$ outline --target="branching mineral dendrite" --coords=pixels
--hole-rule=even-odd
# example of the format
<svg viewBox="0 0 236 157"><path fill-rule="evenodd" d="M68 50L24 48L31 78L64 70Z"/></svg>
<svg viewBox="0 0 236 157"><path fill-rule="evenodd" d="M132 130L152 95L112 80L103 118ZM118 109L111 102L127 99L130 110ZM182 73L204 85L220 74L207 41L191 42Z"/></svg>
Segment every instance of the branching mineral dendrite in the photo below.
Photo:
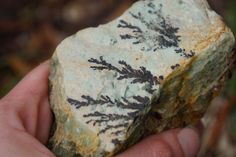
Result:
<svg viewBox="0 0 236 157"><path fill-rule="evenodd" d="M141 0L136 3L121 16L108 24L101 25L97 28L87 28L64 40L57 48L51 61L50 85L51 83L50 103L55 116L55 122L53 130L53 135L50 140L49 145L53 152L59 157L100 157L111 156L128 148L145 136L171 128L180 127L197 122L203 115L214 95L213 90L218 85L223 83L233 55L232 49L235 42L233 34L218 15L211 9L205 0Z"/></svg>

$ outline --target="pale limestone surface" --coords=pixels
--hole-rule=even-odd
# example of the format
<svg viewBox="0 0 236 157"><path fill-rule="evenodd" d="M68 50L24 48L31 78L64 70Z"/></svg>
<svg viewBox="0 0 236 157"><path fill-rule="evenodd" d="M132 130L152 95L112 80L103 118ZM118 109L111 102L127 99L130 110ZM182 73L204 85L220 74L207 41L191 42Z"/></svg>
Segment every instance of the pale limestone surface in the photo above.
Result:
<svg viewBox="0 0 236 157"><path fill-rule="evenodd" d="M53 151L60 157L94 156L98 157L105 156L111 156L115 153L125 149L136 142L142 137L155 132L159 132L165 129L184 126L196 122L202 115L213 96L212 89L222 80L232 55L231 51L235 41L232 33L222 20L209 6L205 0L144 0L136 3L120 17L110 23L94 28L85 29L66 39L58 46L52 58L50 81L51 87L50 102L56 118L55 131L50 143Z"/></svg>

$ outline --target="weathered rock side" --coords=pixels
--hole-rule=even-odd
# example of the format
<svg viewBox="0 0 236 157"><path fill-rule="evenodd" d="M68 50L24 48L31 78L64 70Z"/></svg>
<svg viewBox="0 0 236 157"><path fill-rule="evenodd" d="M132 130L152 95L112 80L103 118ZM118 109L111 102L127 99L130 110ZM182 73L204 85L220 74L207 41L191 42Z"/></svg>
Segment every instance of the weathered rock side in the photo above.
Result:
<svg viewBox="0 0 236 157"><path fill-rule="evenodd" d="M116 153L125 149L137 142L141 138L149 134L162 131L166 129L184 126L194 123L202 117L209 103L216 93L215 89L221 84L231 60L233 46L235 41L232 33L215 12L211 10L205 0L144 0L136 3L119 18L105 25L94 28L85 29L66 39L58 46L52 58L50 80L51 87L50 98L50 103L54 113L56 121L53 128L53 135L50 141L50 147L58 157L65 157L94 156L98 157L107 156L112 156Z"/></svg>

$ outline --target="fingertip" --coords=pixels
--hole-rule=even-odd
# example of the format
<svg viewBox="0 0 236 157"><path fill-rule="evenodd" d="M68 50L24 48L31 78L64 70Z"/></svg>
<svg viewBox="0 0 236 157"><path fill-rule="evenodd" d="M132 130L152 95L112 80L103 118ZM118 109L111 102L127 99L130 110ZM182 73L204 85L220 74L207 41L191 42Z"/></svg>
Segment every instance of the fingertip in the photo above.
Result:
<svg viewBox="0 0 236 157"><path fill-rule="evenodd" d="M49 70L50 62L51 61L47 60L41 63L32 71L27 75L34 73L42 73L44 74L40 76L46 76L47 77L49 73Z"/></svg>
<svg viewBox="0 0 236 157"><path fill-rule="evenodd" d="M184 128L186 129L183 129L178 133L177 137L181 146L182 149L185 155L185 157L192 157L196 156L197 153L200 147L200 137L198 133L195 129L188 128Z"/></svg>
<svg viewBox="0 0 236 157"><path fill-rule="evenodd" d="M187 128L183 129L177 129L166 131L160 134L150 136L134 146L118 156L121 157L130 157L128 156L144 157L148 156L153 157L158 157L156 156L165 157L195 157L199 149L200 145L200 141L198 132L195 130L190 128Z"/></svg>
<svg viewBox="0 0 236 157"><path fill-rule="evenodd" d="M41 63L40 64L39 66L45 66L49 67L50 63L50 60L47 60Z"/></svg>
<svg viewBox="0 0 236 157"><path fill-rule="evenodd" d="M22 97L34 95L38 95L38 93L42 93L47 90L47 84L49 72L49 60L47 60L38 65L37 67L30 72L14 87L5 97L5 98L9 97L13 97L18 98L18 96Z"/></svg>
<svg viewBox="0 0 236 157"><path fill-rule="evenodd" d="M176 136L180 129L176 129L168 131L167 131L160 134L152 135L143 140L126 151L118 156L119 157L128 157L132 156L139 157L147 157L145 156L152 157L177 157L183 157L183 153L179 144Z"/></svg>

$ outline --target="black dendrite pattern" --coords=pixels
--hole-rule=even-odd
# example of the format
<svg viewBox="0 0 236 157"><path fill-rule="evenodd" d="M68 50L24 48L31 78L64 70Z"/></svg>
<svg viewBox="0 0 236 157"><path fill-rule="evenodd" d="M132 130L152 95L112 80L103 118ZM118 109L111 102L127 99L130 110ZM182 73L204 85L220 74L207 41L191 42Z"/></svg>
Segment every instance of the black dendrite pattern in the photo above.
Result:
<svg viewBox="0 0 236 157"><path fill-rule="evenodd" d="M109 130L113 128L117 130L111 133L116 135L122 132L122 128L127 127L129 121L134 119L139 116L140 111L142 111L150 101L149 97L134 96L130 99L129 99L122 97L120 101L116 99L112 101L109 96L102 96L98 99L95 99L89 96L84 96L80 97L84 100L82 101L81 101L69 98L67 100L69 103L77 109L88 106L95 105L106 105L106 107L114 107L115 105L119 108L124 109L129 109L129 111L126 115L115 113L111 114L107 114L96 111L93 113L91 113L83 115L83 117L91 119L85 122L88 124L92 124L93 126L97 125L99 126L103 126L102 124L106 123L105 127L101 130L100 130L99 134L104 133ZM123 122L116 125L107 124L112 121L118 121Z"/></svg>
<svg viewBox="0 0 236 157"><path fill-rule="evenodd" d="M178 44L180 40L180 36L177 35L179 28L172 26L168 21L168 19L163 17L162 14L162 5L160 5L158 9L157 6L151 2L150 1L147 5L148 10L147 8L148 14L149 14L153 16L153 20L147 21L144 16L139 11L137 14L133 13L130 12L130 15L134 18L138 20L145 26L145 30L143 30L137 26L134 26L134 25L123 20L120 20L120 21L117 27L120 28L130 29L132 33L128 34L121 34L120 37L125 40L131 39L133 40L133 44L141 44L145 43L141 50L144 51L156 51L157 49L161 49L171 47L178 47Z"/></svg>
<svg viewBox="0 0 236 157"><path fill-rule="evenodd" d="M177 68L181 66L178 64L174 64L176 65L172 65L171 68L173 70L177 69Z"/></svg>
<svg viewBox="0 0 236 157"><path fill-rule="evenodd" d="M132 40L134 45L135 44L143 44L142 48L140 49L143 51L157 51L158 49L162 49L171 47L175 48L175 52L181 56L182 57L186 58L190 58L194 56L196 54L192 51L186 53L185 49L179 48L180 36L178 35L177 34L180 28L172 26L169 21L168 17L163 18L162 13L162 7L161 3L158 8L154 3L150 2L147 5L147 13L153 16L153 20L147 21L142 13L138 12L139 13L134 13L130 12L130 15L135 19L141 22L145 27L143 30L139 27L132 24L123 20L120 20L118 25L116 26L119 28L126 29L130 29L132 33L122 34L120 35L121 39L126 40Z"/></svg>
<svg viewBox="0 0 236 157"><path fill-rule="evenodd" d="M79 108L91 105L96 105L100 104L101 105L110 104L114 104L114 102L112 102L109 96L105 96L103 95L98 99L96 100L91 97L92 96L83 95L81 96L82 100L83 101L74 100L76 99L68 98L67 100L71 105L76 107L76 109L80 109Z"/></svg>
<svg viewBox="0 0 236 157"><path fill-rule="evenodd" d="M103 122L107 122L112 121L123 119L125 120L129 120L131 118L127 115L113 114L105 114L95 111L97 112L87 114L83 116L85 117L100 118L97 120L92 119L86 122L86 123L90 124L88 123L92 123L94 126L98 124L98 125ZM103 132L102 130L101 132Z"/></svg>
<svg viewBox="0 0 236 157"><path fill-rule="evenodd" d="M111 133L117 135L122 132L123 128L128 126L129 121L134 120L135 118L140 116L140 112L143 111L148 103L150 103L150 99L147 97L138 96L134 96L129 98L121 97L120 99L116 99L112 100L108 95L102 95L96 99L88 95L82 95L80 99L78 100L70 98L67 99L68 102L77 109L84 107L94 106L115 107L126 110L127 112L125 115L120 113L106 114L100 111L95 111L95 112L83 115L83 117L89 119L85 123L91 124L95 126L106 126L98 133L104 133L109 130L113 128L115 131ZM129 79L133 80L130 82L134 84L137 83L149 83L150 89L146 92L153 93L154 91L153 86L159 84L159 79L163 79L163 75L158 78L149 71L144 67L140 67L139 69L135 69L124 61L122 60L118 62L119 68L107 62L101 55L98 59L92 58L87 61L96 65L90 67L94 70L104 70L113 71L118 73L117 80ZM117 121L117 124L115 125L110 124L111 121ZM120 140L114 138L113 142L116 143Z"/></svg>
<svg viewBox="0 0 236 157"><path fill-rule="evenodd" d="M180 48L177 49L175 49L175 52L181 56L187 58L192 58L195 54L196 53L191 50L188 52L184 49Z"/></svg>
<svg viewBox="0 0 236 157"><path fill-rule="evenodd" d="M149 102L149 98L148 97L134 96L133 95L133 99L137 101L135 102L131 102L126 98L122 97L122 100L124 101L119 101L115 100L116 103L118 107L125 109L141 110L145 108L146 103ZM130 114L131 117L135 117L135 115L132 115Z"/></svg>
<svg viewBox="0 0 236 157"><path fill-rule="evenodd" d="M132 84L139 83L148 83L150 87L150 89L147 89L148 92L152 94L154 91L153 86L159 84L161 84L160 83L159 79L155 76L148 70L144 67L142 65L139 69L135 69L131 67L132 66L126 63L126 62L122 60L118 62L122 67L123 68L118 68L116 67L104 60L102 56L101 55L99 59L96 59L92 58L87 61L91 63L98 64L95 66L91 66L92 69L97 70L107 70L116 72L120 75L117 78L117 80L130 79L132 79Z"/></svg>

